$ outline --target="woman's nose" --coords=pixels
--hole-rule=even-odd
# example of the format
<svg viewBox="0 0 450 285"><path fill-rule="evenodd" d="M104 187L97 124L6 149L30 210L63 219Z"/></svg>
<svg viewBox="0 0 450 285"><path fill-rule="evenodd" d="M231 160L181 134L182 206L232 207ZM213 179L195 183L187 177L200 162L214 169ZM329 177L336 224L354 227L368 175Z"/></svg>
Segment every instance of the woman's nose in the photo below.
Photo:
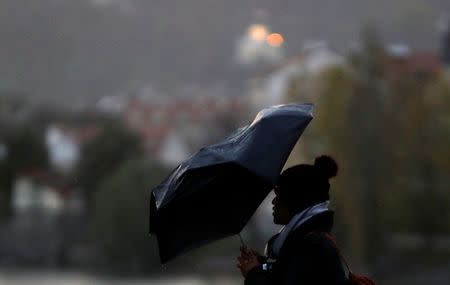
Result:
<svg viewBox="0 0 450 285"><path fill-rule="evenodd" d="M272 205L275 205L276 199L276 197L274 197L272 201Z"/></svg>

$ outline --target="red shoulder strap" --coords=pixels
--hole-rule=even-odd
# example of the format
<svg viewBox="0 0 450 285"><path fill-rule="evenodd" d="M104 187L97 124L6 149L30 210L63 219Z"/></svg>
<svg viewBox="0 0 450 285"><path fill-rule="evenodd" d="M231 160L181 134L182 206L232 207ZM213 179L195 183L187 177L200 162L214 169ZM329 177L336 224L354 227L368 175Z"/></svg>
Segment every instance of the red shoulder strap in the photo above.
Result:
<svg viewBox="0 0 450 285"><path fill-rule="evenodd" d="M329 234L325 232L325 235L333 244L337 250L340 257L340 258L345 265L349 273L349 279L351 284L360 284L375 285L375 282L369 278L365 276L354 274L350 269L348 264L342 254L336 242L333 237ZM313 234L316 232L312 231L307 234L308 235Z"/></svg>
<svg viewBox="0 0 450 285"><path fill-rule="evenodd" d="M333 243L337 250L342 261L345 265L347 269L350 273L352 273L346 260L342 254L342 253L336 242L332 236L330 234L326 233L325 232L325 236Z"/></svg>

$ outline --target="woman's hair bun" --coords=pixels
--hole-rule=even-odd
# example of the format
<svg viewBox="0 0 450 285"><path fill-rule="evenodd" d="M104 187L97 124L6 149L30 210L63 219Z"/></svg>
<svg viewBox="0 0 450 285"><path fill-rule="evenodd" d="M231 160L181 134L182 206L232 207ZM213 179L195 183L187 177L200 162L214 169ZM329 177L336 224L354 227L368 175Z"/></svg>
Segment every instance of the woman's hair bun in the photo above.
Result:
<svg viewBox="0 0 450 285"><path fill-rule="evenodd" d="M338 167L336 161L331 157L327 155L322 155L320 156L315 158L314 166L322 176L328 179L329 179L337 175Z"/></svg>

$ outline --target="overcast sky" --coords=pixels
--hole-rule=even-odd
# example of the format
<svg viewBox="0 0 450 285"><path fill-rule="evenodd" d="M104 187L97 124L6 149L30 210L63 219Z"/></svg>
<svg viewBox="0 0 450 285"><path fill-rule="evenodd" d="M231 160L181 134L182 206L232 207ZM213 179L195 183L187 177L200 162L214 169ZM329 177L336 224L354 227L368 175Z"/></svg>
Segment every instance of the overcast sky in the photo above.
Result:
<svg viewBox="0 0 450 285"><path fill-rule="evenodd" d="M97 97L151 83L168 95L182 91L184 86L208 87L215 86L225 86L231 94L237 92L249 70L236 63L235 57L237 44L250 25L257 23L264 24L273 32L281 33L285 40L282 47L285 58L298 53L306 40L324 40L342 52L353 42L358 41L358 34L364 22L374 22L378 27L385 42L409 44L413 49L438 51L438 36L437 25L439 18L450 14L450 1L434 0L280 0L276 1L260 0L236 0L220 1L184 0L0 0L0 89L13 89L23 91L36 100L44 102L49 100L63 104L94 102Z"/></svg>

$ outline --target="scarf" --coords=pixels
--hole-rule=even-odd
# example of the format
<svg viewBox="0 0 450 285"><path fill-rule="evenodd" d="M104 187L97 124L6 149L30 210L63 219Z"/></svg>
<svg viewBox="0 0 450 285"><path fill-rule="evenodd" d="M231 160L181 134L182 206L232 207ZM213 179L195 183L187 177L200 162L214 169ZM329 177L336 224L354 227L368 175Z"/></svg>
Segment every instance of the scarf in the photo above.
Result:
<svg viewBox="0 0 450 285"><path fill-rule="evenodd" d="M328 211L329 200L326 201L307 208L294 216L287 225L281 228L278 234L274 235L268 242L265 249L265 255L269 258L274 259L278 258L281 249L285 241L289 234L303 224L312 217L323 212Z"/></svg>

